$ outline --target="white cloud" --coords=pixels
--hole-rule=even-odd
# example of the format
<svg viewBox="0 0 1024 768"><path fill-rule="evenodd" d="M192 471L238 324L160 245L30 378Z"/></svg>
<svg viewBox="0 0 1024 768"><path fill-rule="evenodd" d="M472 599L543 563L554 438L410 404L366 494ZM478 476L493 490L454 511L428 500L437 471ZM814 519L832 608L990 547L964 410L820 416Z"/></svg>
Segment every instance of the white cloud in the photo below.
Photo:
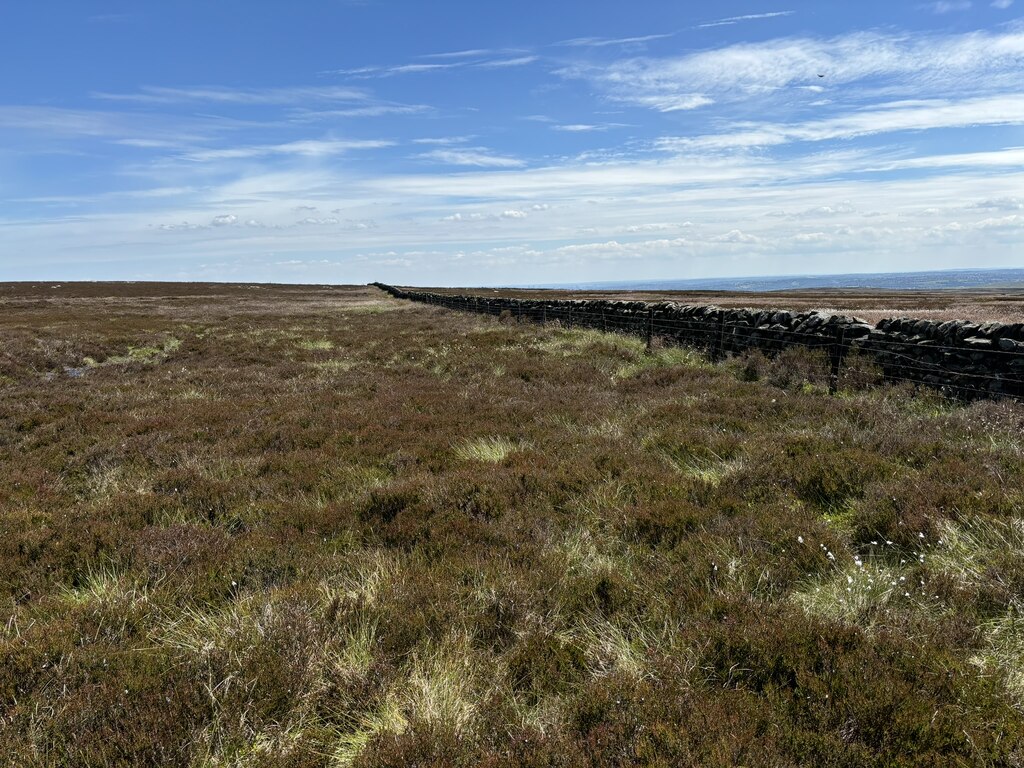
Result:
<svg viewBox="0 0 1024 768"><path fill-rule="evenodd" d="M763 240L759 237L742 231L737 229L733 229L726 233L711 237L709 241L715 243L740 244L758 244Z"/></svg>
<svg viewBox="0 0 1024 768"><path fill-rule="evenodd" d="M113 143L123 146L127 146L145 149L173 149L178 147L178 143L164 140L146 139L118 139Z"/></svg>
<svg viewBox="0 0 1024 768"><path fill-rule="evenodd" d="M446 59L459 58L478 57L491 55L496 52L489 49L469 49L460 51L426 54L422 58Z"/></svg>
<svg viewBox="0 0 1024 768"><path fill-rule="evenodd" d="M487 218L485 215L478 213L456 213L443 217L440 221L447 222L458 222L481 221Z"/></svg>
<svg viewBox="0 0 1024 768"><path fill-rule="evenodd" d="M616 128L629 127L628 125L620 123L588 124L583 123L569 124L552 125L551 128L558 131L574 133L593 132L601 132Z"/></svg>
<svg viewBox="0 0 1024 768"><path fill-rule="evenodd" d="M429 145L447 146L464 143L475 137L472 136L452 136L448 137L426 137L413 139L411 143Z"/></svg>
<svg viewBox="0 0 1024 768"><path fill-rule="evenodd" d="M254 89L235 89L218 86L208 86L188 88L177 88L146 86L137 93L122 94L101 92L93 93L94 98L115 101L124 101L151 104L169 104L191 102L207 102L240 105L300 105L312 102L363 101L369 98L365 91L344 87L301 87Z"/></svg>
<svg viewBox="0 0 1024 768"><path fill-rule="evenodd" d="M682 224L662 223L656 223L636 224L621 226L615 229L616 233L629 234L636 234L648 232L657 232L672 231L693 226L691 222L686 222Z"/></svg>
<svg viewBox="0 0 1024 768"><path fill-rule="evenodd" d="M312 157L324 157L340 154L354 150L363 150L384 148L394 146L394 142L382 140L305 140L273 145L261 145L192 151L183 156L189 160L199 162L251 158L275 155L286 155Z"/></svg>
<svg viewBox="0 0 1024 768"><path fill-rule="evenodd" d="M1018 167L1024 166L1024 148L1012 148L996 151L924 156L893 161L866 168L865 170L880 170L889 171L913 169L975 168Z"/></svg>
<svg viewBox="0 0 1024 768"><path fill-rule="evenodd" d="M839 179L835 175L871 165L872 154L846 152L770 160L761 156L714 160L697 156L662 162L633 162L601 167L575 166L496 172L413 174L407 180L349 178L325 167L314 172L244 176L217 188L197 190L190 198L155 198L160 213L78 216L14 224L6 220L4 254L35 251L57 263L88 262L99 251L133 264L142 252L152 265L186 250L199 263L239 263L238 279L254 279L255 254L275 253L274 261L297 259L314 263L321 257L353 266L356 253L378 253L362 269L346 268L344 280L380 280L384 261L405 259L419 265L404 278L409 282L550 282L578 279L583 267L590 279L615 279L649 270L643 277L842 270L853 258L864 271L963 265L963 253L980 254L976 266L1014 265L1024 242L1024 217L1016 207L1024 181L1021 169L933 172L902 178L892 175ZM500 226L502 212L555 204L559 215L538 215L514 221L517 250L509 250L509 226ZM301 223L293 210L300 204L338 212L339 224ZM645 232L657 233L682 210L689 218L685 236L644 237ZM490 200L489 210L453 204L452 199ZM380 217L379 226L363 229L352 224L371 214ZM214 227L214 216L236 216L234 223ZM767 215L778 210L799 212L799 218ZM582 233L599 222L600 233Z"/></svg>
<svg viewBox="0 0 1024 768"><path fill-rule="evenodd" d="M423 73L455 69L467 66L467 62L459 61L444 63L425 63L419 62L396 65L370 66L333 70L320 74L331 74L363 79L375 77L380 78L386 78L399 75Z"/></svg>
<svg viewBox="0 0 1024 768"><path fill-rule="evenodd" d="M480 60L465 59L462 54L435 54L432 58L441 58L456 59L442 62L416 62L394 65L377 65L328 71L320 74L333 74L362 79L371 78L387 78L403 75L429 73L468 68L485 69L498 69L524 66L538 61L539 57L531 54L499 58L491 58ZM473 51L466 51L464 55L471 55Z"/></svg>
<svg viewBox="0 0 1024 768"><path fill-rule="evenodd" d="M974 224L975 229L1011 228L1014 229L1024 229L1024 216L1016 214L998 218L988 218Z"/></svg>
<svg viewBox="0 0 1024 768"><path fill-rule="evenodd" d="M1012 31L996 33L980 32L957 35L910 35L861 32L830 38L785 38L750 44L738 44L676 57L627 59L600 66L583 62L558 70L561 77L586 79L601 87L610 99L666 111L696 108L718 102L748 102L751 97L768 95L783 89L828 84L830 88L859 83L864 87L902 90L914 97L992 92L999 88L1016 88L1019 84L1019 69L1024 50L1024 32Z"/></svg>
<svg viewBox="0 0 1024 768"><path fill-rule="evenodd" d="M972 6L971 0L941 0L928 4L926 7L936 14L947 14L952 12L956 12L969 10Z"/></svg>
<svg viewBox="0 0 1024 768"><path fill-rule="evenodd" d="M885 133L987 125L1024 125L1024 95L972 98L957 102L938 100L878 105L873 109L851 112L827 119L791 124L765 123L738 123L730 132L691 137L663 138L657 143L661 148L672 151L716 150L774 146L799 141L811 142L852 138ZM920 161L902 161L907 168L918 162L925 165L933 161L926 158Z"/></svg>
<svg viewBox="0 0 1024 768"><path fill-rule="evenodd" d="M556 45L571 47L603 47L621 45L629 45L647 42L654 40L669 38L674 36L677 32L669 32L630 37L618 38L583 37L562 41Z"/></svg>
<svg viewBox="0 0 1024 768"><path fill-rule="evenodd" d="M417 156L420 158L451 165L479 167L518 168L526 164L515 158L494 154L482 148L468 148L466 149L437 149Z"/></svg>
<svg viewBox="0 0 1024 768"><path fill-rule="evenodd" d="M490 221L509 220L520 220L528 218L528 213L519 209L507 209L498 214L486 214L478 212L459 212L442 217L439 221L458 223Z"/></svg>
<svg viewBox="0 0 1024 768"><path fill-rule="evenodd" d="M770 12L729 17L697 25L697 29L733 25L743 21L767 19L787 16L792 15L795 11L781 11L777 12Z"/></svg>
<svg viewBox="0 0 1024 768"><path fill-rule="evenodd" d="M468 135L445 135L441 125L425 126L409 157L444 165L366 168L315 160L395 145L384 140L303 137L303 122L420 108L369 98L335 103L325 93L307 105L254 89L237 96L191 94L191 100L223 104L279 104L284 118L269 128L264 124L197 120L194 138L182 140L188 122L129 109L122 114L41 109L29 111L0 107L0 124L28 133L68 130L119 144L128 165L109 165L110 177L124 183L117 199L100 194L43 205L5 206L0 260L45 249L57 263L85 262L101 251L156 260L187 253L207 264L246 263L256 253L310 265L352 264L357 254L377 254L364 272L344 270L345 280L372 279L388 264L415 263L409 274L440 276L448 263L452 280L547 280L561 264L570 280L592 264L612 278L656 268L671 274L790 271L827 271L853 257L865 268L971 258L1017 262L1024 239L1024 151L1012 130L942 136L942 144L920 141L906 132L1024 124L1024 94L1018 82L1024 35L1009 26L1000 32L945 35L870 33L825 39L785 39L661 59L639 58L575 70L616 100L663 110L717 103L718 109L654 122L681 134L642 143L651 131L588 154L546 159L546 168L519 158L506 146ZM565 122L544 119L549 128L575 134L618 126L592 107L583 112L550 112ZM480 66L496 54L469 54L430 60ZM185 103L185 94L142 91L145 97ZM940 154L937 147L979 146L987 151ZM148 150L172 150L161 163L147 162ZM899 143L856 139L900 132ZM474 123L448 121L454 133L475 130ZM154 195L124 191L130 186L168 190ZM13 211L35 220L13 222Z"/></svg>
<svg viewBox="0 0 1024 768"><path fill-rule="evenodd" d="M991 6L998 9L1007 9L1013 4L1014 0L993 0Z"/></svg>
<svg viewBox="0 0 1024 768"><path fill-rule="evenodd" d="M458 68L466 65L462 63L436 64L433 63L412 63L381 68L377 72L382 76L388 76L406 74L412 74L445 70Z"/></svg>
<svg viewBox="0 0 1024 768"><path fill-rule="evenodd" d="M1016 197L1002 197L1004 198L990 199L976 202L969 207L990 210L1013 211L1024 211L1024 199Z"/></svg>
<svg viewBox="0 0 1024 768"><path fill-rule="evenodd" d="M297 122L309 122L336 118L361 117L375 117L391 115L415 115L433 111L432 107L425 105L416 105L380 103L333 110L320 110L316 111L306 110L296 110L290 114L290 119Z"/></svg>
<svg viewBox="0 0 1024 768"><path fill-rule="evenodd" d="M172 117L153 115L47 107L0 105L0 128L30 131L37 136L42 134L59 137L104 139L123 143L128 141L141 148L148 144L152 149L158 141L167 147L205 140L238 126L233 122L199 117Z"/></svg>
<svg viewBox="0 0 1024 768"><path fill-rule="evenodd" d="M481 62L475 65L480 68L487 69L492 69L516 67L528 65L534 63L539 60L539 56L529 55L511 58L493 60Z"/></svg>

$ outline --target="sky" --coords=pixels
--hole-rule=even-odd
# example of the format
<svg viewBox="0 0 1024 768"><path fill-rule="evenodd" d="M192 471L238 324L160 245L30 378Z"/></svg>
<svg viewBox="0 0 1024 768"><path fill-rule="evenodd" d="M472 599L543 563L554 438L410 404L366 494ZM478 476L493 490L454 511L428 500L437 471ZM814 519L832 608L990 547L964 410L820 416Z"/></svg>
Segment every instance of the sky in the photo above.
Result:
<svg viewBox="0 0 1024 768"><path fill-rule="evenodd" d="M0 280L192 280L431 285L501 285L1024 266L1024 0L809 2L538 0L304 0L295 4L268 0L34 0L5 4L0 41Z"/></svg>

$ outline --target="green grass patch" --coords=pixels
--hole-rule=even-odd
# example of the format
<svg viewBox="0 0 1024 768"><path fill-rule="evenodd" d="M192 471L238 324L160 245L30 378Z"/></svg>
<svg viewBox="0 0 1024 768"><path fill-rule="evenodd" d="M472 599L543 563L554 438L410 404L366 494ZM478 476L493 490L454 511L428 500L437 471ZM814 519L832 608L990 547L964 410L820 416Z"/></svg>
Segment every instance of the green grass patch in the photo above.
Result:
<svg viewBox="0 0 1024 768"><path fill-rule="evenodd" d="M501 462L514 452L524 449L524 444L503 437L489 436L465 441L456 447L454 451L457 458L466 461L474 461L496 463Z"/></svg>

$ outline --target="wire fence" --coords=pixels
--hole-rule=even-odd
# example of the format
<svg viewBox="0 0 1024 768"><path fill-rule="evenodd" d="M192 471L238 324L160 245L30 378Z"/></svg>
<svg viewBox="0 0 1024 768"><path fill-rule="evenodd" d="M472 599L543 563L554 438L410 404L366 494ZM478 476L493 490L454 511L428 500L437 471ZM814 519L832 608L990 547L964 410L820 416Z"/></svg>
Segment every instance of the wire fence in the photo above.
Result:
<svg viewBox="0 0 1024 768"><path fill-rule="evenodd" d="M644 339L649 347L659 344L694 348L717 361L758 351L770 357L789 349L804 348L819 351L827 363L829 390L835 393L846 374L855 371L863 374L872 365L880 380L933 388L958 399L1007 398L1024 401L1024 353L998 348L993 340L985 347L978 344L951 344L886 332L834 315L810 331L775 325L751 325L737 320L733 311L706 308L703 315L671 314L662 307L633 302L606 310L566 303L523 300L497 300L486 297L434 294L381 287L400 297L460 311L502 316L511 320L632 335Z"/></svg>

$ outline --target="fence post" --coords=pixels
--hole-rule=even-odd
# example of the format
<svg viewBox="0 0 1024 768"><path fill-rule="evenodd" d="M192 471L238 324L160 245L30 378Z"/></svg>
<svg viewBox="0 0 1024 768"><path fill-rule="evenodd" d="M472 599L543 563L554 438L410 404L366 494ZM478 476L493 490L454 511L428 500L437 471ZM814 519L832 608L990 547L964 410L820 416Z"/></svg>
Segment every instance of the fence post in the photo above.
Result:
<svg viewBox="0 0 1024 768"><path fill-rule="evenodd" d="M722 310L719 321L719 325L715 347L714 356L717 361L724 359L725 353L724 347L725 333L725 310Z"/></svg>
<svg viewBox="0 0 1024 768"><path fill-rule="evenodd" d="M829 393L834 396L837 391L842 362L845 352L845 328L839 326L836 337L831 349L830 362L831 366L829 382Z"/></svg>
<svg viewBox="0 0 1024 768"><path fill-rule="evenodd" d="M546 306L545 304L542 308L542 324L546 325L547 321L547 311Z"/></svg>
<svg viewBox="0 0 1024 768"><path fill-rule="evenodd" d="M601 326L602 332L607 332L607 328L605 312L604 308L602 306L601 313Z"/></svg>
<svg viewBox="0 0 1024 768"><path fill-rule="evenodd" d="M648 353L652 350L653 338L653 307L648 307L646 328L645 335L646 349Z"/></svg>
<svg viewBox="0 0 1024 768"><path fill-rule="evenodd" d="M568 328L572 329L573 325L573 308L571 304L569 304L568 309Z"/></svg>

